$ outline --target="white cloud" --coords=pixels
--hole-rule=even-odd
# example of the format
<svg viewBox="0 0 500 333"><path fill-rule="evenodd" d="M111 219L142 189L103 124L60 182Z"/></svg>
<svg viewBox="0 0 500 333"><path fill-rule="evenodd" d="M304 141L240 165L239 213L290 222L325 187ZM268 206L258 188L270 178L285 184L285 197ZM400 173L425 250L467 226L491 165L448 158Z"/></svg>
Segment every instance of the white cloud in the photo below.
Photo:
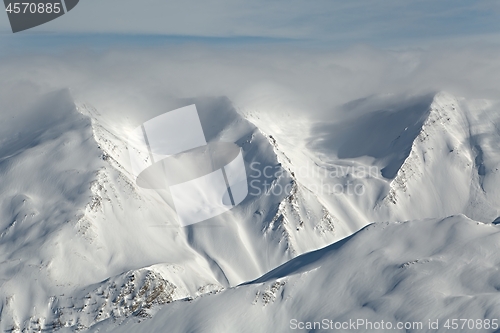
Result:
<svg viewBox="0 0 500 333"><path fill-rule="evenodd" d="M102 53L77 53L73 51L57 55L43 55L3 58L0 67L0 90L4 91L2 114L12 112L15 105L6 101L15 92L22 95L19 90L31 94L35 91L51 91L69 87L77 100L89 102L105 112L116 115L123 121L132 121L133 116L147 118L176 107L177 99L204 96L227 96L239 107L258 107L265 110L280 109L311 114L323 114L347 102L375 94L417 94L440 90L471 98L498 98L500 94L500 54L497 48L483 46L465 49L431 48L427 50L399 51L386 51L365 47L357 47L342 51L323 51L285 47L261 47L238 49L195 46L179 46L166 48L156 48L142 51L121 49Z"/></svg>

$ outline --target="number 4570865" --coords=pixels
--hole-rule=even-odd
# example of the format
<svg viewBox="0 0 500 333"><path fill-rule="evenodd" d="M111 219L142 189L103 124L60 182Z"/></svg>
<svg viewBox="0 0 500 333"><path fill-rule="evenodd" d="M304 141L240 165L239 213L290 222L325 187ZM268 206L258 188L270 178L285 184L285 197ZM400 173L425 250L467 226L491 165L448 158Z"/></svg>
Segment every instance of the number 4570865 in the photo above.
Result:
<svg viewBox="0 0 500 333"><path fill-rule="evenodd" d="M9 3L6 10L9 14L14 13L14 14L23 13L29 13L33 14L37 13L42 14L46 13L47 15L52 13L57 14L61 12L61 3Z"/></svg>

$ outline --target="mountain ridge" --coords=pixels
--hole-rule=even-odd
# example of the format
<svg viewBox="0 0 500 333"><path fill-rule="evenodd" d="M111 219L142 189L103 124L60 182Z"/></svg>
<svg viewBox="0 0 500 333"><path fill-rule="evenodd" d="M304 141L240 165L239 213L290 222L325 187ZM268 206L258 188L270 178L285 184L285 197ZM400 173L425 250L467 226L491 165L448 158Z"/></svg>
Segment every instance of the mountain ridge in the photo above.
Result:
<svg viewBox="0 0 500 333"><path fill-rule="evenodd" d="M394 128L386 133L360 132L364 137L353 143L351 155L338 156L336 147L347 144L318 130L316 134L324 152L315 154L317 146L299 138L315 123L289 118L281 127L255 114L237 112L229 100L222 98L192 99L181 103L197 103L203 119L214 121L207 126L211 140L235 141L244 151L249 181L257 181L259 193L251 195L238 207L220 217L186 228L177 227L174 208L165 199L167 192L146 190L137 186L127 166L126 126L102 115L88 104L75 102L67 90L46 97L28 113L27 119L34 115L41 119L37 126L20 130L18 146L0 137L0 184L2 191L0 246L4 248L0 273L0 306L1 330L34 331L50 327L72 330L97 329L115 319L119 323L129 317L155 317L155 313L167 311L165 303L189 303L221 294L229 295L283 266L299 262L307 252L343 245L355 233L364 233L369 223L433 219L461 214L491 223L500 213L494 206L500 195L493 185L500 181L495 147L500 144L495 127L497 119L491 117L485 122L480 116L496 105L462 100L444 93L434 96L426 120L406 114L419 108L419 115L426 115L425 99L374 114L386 119L397 119L395 124L375 124L374 129ZM252 299L271 307L291 284L301 284L300 280L288 282L270 278ZM377 167L381 170L388 165L398 165L410 145L410 151L393 179L385 178L383 172L359 174L359 168ZM349 185L363 185L365 192L358 195L346 192ZM323 192L322 184L343 188L341 193ZM393 144L409 123L414 125L412 132ZM358 129L378 119L372 116L359 120ZM408 168L419 170L420 178L406 176ZM460 114L459 121L448 116L455 108ZM386 202L393 186L397 200ZM326 124L323 129L340 129L339 124ZM330 173L303 174L302 169L308 172L325 170ZM399 180L406 186L406 192L396 187ZM267 122L266 131L258 126L259 121ZM368 150L361 143L374 140ZM13 135L17 128L5 133L5 137ZM380 139L381 147L375 146L376 138ZM218 121L218 112L226 118ZM263 171L271 170L269 177Z"/></svg>

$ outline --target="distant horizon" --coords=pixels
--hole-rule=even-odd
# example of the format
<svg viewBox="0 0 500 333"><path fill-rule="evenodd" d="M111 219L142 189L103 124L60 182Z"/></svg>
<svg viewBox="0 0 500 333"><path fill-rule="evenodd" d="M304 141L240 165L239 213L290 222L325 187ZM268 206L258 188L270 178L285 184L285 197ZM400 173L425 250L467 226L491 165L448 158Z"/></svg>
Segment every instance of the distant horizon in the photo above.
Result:
<svg viewBox="0 0 500 333"><path fill-rule="evenodd" d="M116 0L101 1L85 0L67 14L37 27L15 34L16 38L23 39L29 36L45 37L50 38L54 34L68 35L77 38L95 38L99 36L128 36L130 42L134 43L134 37L165 39L180 41L217 42L224 41L238 44L244 41L291 41L329 48L348 47L354 45L369 45L374 47L391 48L421 46L441 42L450 42L463 45L481 40L496 44L500 33L500 4L494 1L481 1L472 3L464 0L424 1L403 3L396 0L390 0L379 3L365 0L353 2L325 1L310 2L298 0L291 3L279 0L254 2L234 1L209 1L198 4L190 1L176 4L157 1L143 2ZM0 14L0 47L6 35L12 35L6 13ZM62 40L62 44L70 42Z"/></svg>

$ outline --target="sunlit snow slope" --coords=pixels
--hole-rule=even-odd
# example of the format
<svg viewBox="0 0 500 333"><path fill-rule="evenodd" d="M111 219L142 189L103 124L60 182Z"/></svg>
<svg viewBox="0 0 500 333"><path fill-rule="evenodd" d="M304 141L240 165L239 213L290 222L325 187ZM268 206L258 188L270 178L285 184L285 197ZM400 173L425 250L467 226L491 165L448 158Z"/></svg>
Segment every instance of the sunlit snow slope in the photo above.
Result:
<svg viewBox="0 0 500 333"><path fill-rule="evenodd" d="M370 225L348 238L322 249L299 256L256 280L212 296L201 297L191 302L180 302L163 308L154 318L138 323L138 319L130 319L120 327L110 321L94 330L117 332L158 332L162 331L183 332L320 332L338 331L332 326L322 326L324 321L342 323L361 319L367 322L390 323L392 328L378 331L403 332L449 332L444 326L447 319L454 318L487 319L491 320L500 317L500 300L498 294L500 283L499 260L497 254L500 242L500 230L498 226L479 223L459 215L443 219L434 219L397 223L379 223ZM421 328L397 329L397 323L422 323ZM350 330L357 332L372 332L377 331L361 324ZM428 329L429 321L441 323L438 330ZM321 324L315 329L305 329L307 322ZM470 331L481 332L494 330L476 329ZM302 329L298 329L298 322L302 322Z"/></svg>
<svg viewBox="0 0 500 333"><path fill-rule="evenodd" d="M253 193L238 208L211 220L184 228L178 226L174 209L164 201L161 192L139 188L128 170L127 133L102 117L97 110L85 105L76 107L67 90L43 97L22 113L27 121L34 121L32 128L23 128L3 139L1 148L2 230L0 241L2 259L1 280L1 329L26 330L67 327L83 329L107 318L123 318L130 315L149 316L157 305L219 291L257 277L301 253L327 245L335 239L334 221L325 209L314 197L303 198L301 186L280 166L270 142L258 129L236 113L227 99L220 98L191 101L196 102L202 119L209 120L204 130L208 140L223 140L237 143L243 150L247 163L257 162L256 167L248 168L250 180L259 180L266 165L278 172L265 180L288 190L269 192L270 187L255 186Z"/></svg>
<svg viewBox="0 0 500 333"><path fill-rule="evenodd" d="M347 104L328 121L315 122L273 111L243 109L238 113L227 98L204 98L178 101L178 107L196 103L207 141L234 141L243 151L249 181L255 181L248 196L238 207L211 220L183 228L178 226L174 209L165 199L165 191L139 188L130 172L126 130L88 104L75 103L68 91L60 91L34 99L24 110L9 109L2 113L0 153L0 331L23 332L96 329L124 331L156 331L165 326L172 332L287 331L289 319L347 318L360 315L391 320L406 320L449 315L493 316L495 280L496 226L489 224L500 217L499 166L500 126L495 104L487 101L467 101L445 93L413 98L368 98ZM468 272L473 258L481 253L485 259L473 263L478 275ZM473 298L472 308L464 313L462 301ZM450 275L450 286L440 282ZM357 193L350 192L353 186L364 191ZM379 223L356 232L373 221ZM402 225L393 222L416 220ZM134 323L149 317L140 326Z"/></svg>

